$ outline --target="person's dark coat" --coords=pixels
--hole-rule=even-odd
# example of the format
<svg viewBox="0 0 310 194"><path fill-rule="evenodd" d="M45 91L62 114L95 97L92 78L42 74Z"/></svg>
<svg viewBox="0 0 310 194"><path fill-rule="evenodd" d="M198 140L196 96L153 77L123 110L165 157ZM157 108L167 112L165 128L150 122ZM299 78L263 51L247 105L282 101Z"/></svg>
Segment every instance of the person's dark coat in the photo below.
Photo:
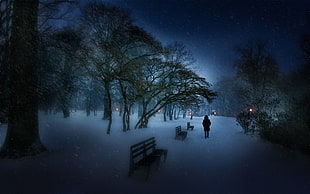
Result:
<svg viewBox="0 0 310 194"><path fill-rule="evenodd" d="M202 124L204 128L204 131L210 131L211 122L208 117L209 116L205 116L203 121Z"/></svg>

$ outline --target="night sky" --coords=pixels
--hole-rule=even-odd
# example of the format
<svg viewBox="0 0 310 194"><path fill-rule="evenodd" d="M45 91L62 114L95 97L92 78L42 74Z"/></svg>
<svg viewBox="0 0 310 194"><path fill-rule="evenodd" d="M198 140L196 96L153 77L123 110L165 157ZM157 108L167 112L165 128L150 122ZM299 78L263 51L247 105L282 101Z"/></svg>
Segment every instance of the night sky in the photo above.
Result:
<svg viewBox="0 0 310 194"><path fill-rule="evenodd" d="M268 49L277 61L280 67L282 73L288 73L297 68L300 64L299 41L302 34L310 33L310 0L246 0L242 1L224 0L208 1L210 0L102 0L106 3L122 7L130 11L137 25L142 27L149 32L166 45L175 41L185 44L188 49L191 50L196 60L196 71L213 83L220 78L224 76L230 76L234 74L233 65L237 57L234 47L238 45L243 45L250 40L262 40L268 42Z"/></svg>

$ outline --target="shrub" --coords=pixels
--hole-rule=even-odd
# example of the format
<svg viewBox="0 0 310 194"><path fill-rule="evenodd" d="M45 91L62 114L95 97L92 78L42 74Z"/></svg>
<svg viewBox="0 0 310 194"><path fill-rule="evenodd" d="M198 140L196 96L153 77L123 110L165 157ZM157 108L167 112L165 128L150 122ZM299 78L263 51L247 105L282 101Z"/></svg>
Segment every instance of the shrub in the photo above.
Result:
<svg viewBox="0 0 310 194"><path fill-rule="evenodd" d="M260 131L267 128L270 128L272 121L271 117L266 113L264 112L248 112L244 111L237 115L236 121L237 119L237 121L243 129L244 131L244 133L252 132L253 133L256 131Z"/></svg>

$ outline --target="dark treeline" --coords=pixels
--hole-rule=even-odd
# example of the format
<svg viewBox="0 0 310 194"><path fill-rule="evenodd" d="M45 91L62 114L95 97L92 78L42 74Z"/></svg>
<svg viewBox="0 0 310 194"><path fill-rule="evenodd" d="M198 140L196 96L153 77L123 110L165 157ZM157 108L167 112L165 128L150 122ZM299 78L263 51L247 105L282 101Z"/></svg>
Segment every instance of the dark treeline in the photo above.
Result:
<svg viewBox="0 0 310 194"><path fill-rule="evenodd" d="M218 93L218 97L212 105L217 110L219 114L227 116L236 116L238 122L243 128L245 133L252 133L257 132L263 138L276 143L291 147L298 148L310 153L310 116L309 111L310 107L309 102L310 90L309 92L310 64L310 35L305 35L301 37L300 45L302 53L302 63L300 69L287 75L281 75L276 61L267 51L267 44L261 41L251 42L246 45L238 47L236 50L239 56L235 63L237 72L235 76L231 78L225 78L215 84L214 88Z"/></svg>
<svg viewBox="0 0 310 194"><path fill-rule="evenodd" d="M38 133L38 119L37 114L38 108L48 114L62 112L64 118L70 117L70 112L77 110L84 110L86 115L96 114L98 110L103 110L102 118L109 121L106 130L110 134L113 109L118 108L123 121L123 132L130 129L130 117L134 107L139 114L135 128L146 128L150 118L160 111L164 112L170 119L177 118L177 114L196 109L202 104L213 99L216 94L210 90L210 83L190 69L194 61L190 52L180 42L165 46L149 33L142 28L134 24L129 12L120 8L99 3L90 3L79 9L74 1L43 0L19 1L3 0L1 4L1 32L0 101L0 122L8 122L8 129L5 143L0 153L1 157L18 157L37 154L46 149L41 145ZM22 130L23 139L17 138ZM25 121L34 125L24 124Z"/></svg>

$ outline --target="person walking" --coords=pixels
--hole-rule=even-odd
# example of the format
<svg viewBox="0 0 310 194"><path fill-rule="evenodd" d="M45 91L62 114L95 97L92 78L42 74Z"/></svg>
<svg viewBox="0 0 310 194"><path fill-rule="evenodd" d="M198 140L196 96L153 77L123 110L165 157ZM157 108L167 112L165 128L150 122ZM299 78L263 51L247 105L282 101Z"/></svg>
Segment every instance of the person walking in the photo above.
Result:
<svg viewBox="0 0 310 194"><path fill-rule="evenodd" d="M205 138L208 138L209 137L209 133L211 124L211 122L207 115L205 115L204 119L202 123L202 124L204 128L205 136Z"/></svg>

